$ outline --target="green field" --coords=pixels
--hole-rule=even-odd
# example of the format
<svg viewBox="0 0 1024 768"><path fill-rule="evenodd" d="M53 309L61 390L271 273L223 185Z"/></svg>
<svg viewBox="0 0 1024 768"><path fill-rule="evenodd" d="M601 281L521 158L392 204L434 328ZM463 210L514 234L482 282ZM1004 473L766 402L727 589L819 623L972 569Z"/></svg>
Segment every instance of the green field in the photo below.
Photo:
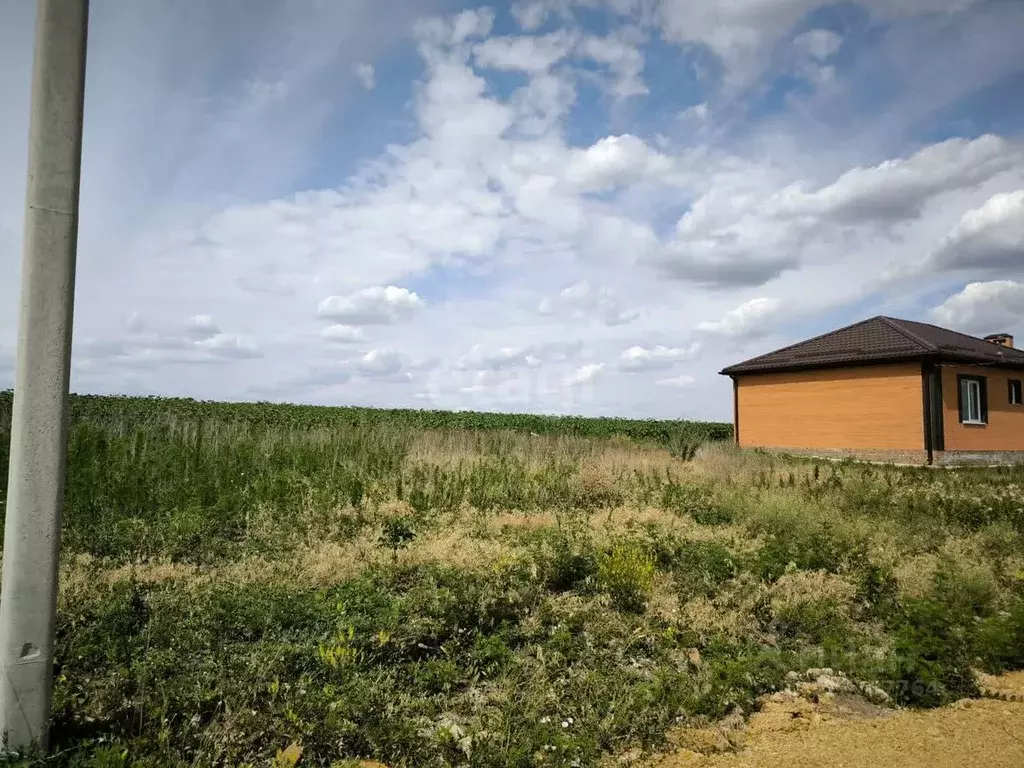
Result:
<svg viewBox="0 0 1024 768"><path fill-rule="evenodd" d="M52 758L23 764L102 766L261 765L348 766L363 758L394 766L629 765L662 748L673 729L755 711L759 695L784 687L786 672L828 665L886 692L892 704L933 707L976 691L973 672L1024 667L1024 469L938 471L821 463L735 451L729 425L243 404L223 405L181 400L77 397L73 399L59 604ZM5 483L11 398L0 393L0 475Z"/></svg>

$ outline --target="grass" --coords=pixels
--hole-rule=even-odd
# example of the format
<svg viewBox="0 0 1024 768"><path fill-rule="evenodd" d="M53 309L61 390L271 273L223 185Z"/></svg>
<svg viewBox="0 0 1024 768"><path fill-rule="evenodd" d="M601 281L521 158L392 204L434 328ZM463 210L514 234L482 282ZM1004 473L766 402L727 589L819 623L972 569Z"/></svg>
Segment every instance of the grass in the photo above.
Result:
<svg viewBox="0 0 1024 768"><path fill-rule="evenodd" d="M629 752L662 747L671 728L754 711L757 696L784 686L786 671L829 666L880 687L901 705L934 706L975 692L973 672L1024 667L1024 469L933 471L789 460L734 451L729 444L711 442L685 450L643 435L562 433L421 425L387 416L348 423L333 413L303 424L250 419L200 403L201 417L175 403L109 399L80 403L72 425L55 670L54 756L25 756L23 765L353 765L362 758L394 766L597 765ZM0 442L6 446L8 424L0 408Z"/></svg>

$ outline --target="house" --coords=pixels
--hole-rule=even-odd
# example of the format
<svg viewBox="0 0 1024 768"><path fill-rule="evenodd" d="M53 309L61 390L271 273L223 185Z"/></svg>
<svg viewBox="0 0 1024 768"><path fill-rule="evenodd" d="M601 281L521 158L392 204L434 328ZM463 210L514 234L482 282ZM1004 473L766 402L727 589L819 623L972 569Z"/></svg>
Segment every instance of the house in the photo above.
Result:
<svg viewBox="0 0 1024 768"><path fill-rule="evenodd" d="M1010 334L995 334L981 339L929 324L878 316L727 367L720 372L733 378L735 439L740 446L763 448L788 453L922 464L1001 463L1024 461L1024 351L1015 349Z"/></svg>

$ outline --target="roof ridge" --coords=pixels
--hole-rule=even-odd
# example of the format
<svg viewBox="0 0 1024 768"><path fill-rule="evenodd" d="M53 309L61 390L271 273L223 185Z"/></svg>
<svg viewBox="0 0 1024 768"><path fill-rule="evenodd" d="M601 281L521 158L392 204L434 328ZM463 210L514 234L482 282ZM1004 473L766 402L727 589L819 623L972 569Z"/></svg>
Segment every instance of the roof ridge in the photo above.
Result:
<svg viewBox="0 0 1024 768"><path fill-rule="evenodd" d="M901 321L919 325L923 325L940 331L969 339L976 342L983 342L1000 348L996 350L997 354L1005 355L1008 352L1015 356L1020 355L1024 355L1024 350L1013 347L1002 347L984 338L934 324L921 321ZM942 349L937 347L935 351L942 352Z"/></svg>
<svg viewBox="0 0 1024 768"><path fill-rule="evenodd" d="M864 319L840 328L829 331L762 354L760 354L734 365L741 365L755 361L761 358L790 350L816 340L871 322L880 318L879 316Z"/></svg>
<svg viewBox="0 0 1024 768"><path fill-rule="evenodd" d="M894 330L910 340L920 345L928 352L938 352L938 347L926 341L916 334L902 326L903 320L881 315L877 318Z"/></svg>

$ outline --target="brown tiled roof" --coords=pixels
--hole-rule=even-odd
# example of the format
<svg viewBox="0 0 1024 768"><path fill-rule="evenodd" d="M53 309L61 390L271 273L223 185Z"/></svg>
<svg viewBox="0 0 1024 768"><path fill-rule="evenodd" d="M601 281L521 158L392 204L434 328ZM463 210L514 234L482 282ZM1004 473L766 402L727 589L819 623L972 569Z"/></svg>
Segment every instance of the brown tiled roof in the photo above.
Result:
<svg viewBox="0 0 1024 768"><path fill-rule="evenodd" d="M881 316L877 316L725 368L720 372L727 375L804 368L814 368L928 358L958 362L1024 368L1024 351L1005 347L974 337L929 324Z"/></svg>

